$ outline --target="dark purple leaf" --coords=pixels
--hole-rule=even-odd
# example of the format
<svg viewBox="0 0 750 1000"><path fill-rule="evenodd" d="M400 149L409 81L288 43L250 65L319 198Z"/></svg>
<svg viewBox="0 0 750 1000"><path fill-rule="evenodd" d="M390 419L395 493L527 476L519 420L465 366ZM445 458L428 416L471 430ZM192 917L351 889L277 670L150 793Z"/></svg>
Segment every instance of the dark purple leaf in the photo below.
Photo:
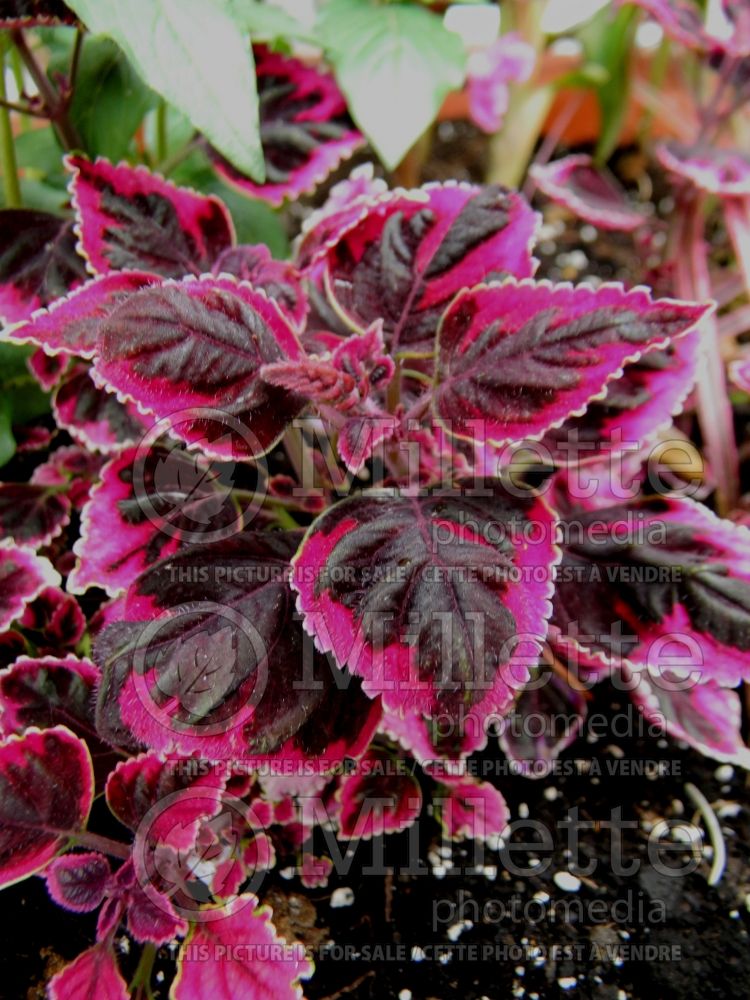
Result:
<svg viewBox="0 0 750 1000"><path fill-rule="evenodd" d="M644 445L658 436L682 409L695 381L700 344L700 332L695 330L677 339L666 348L647 351L635 362L626 364L620 377L608 383L605 398L590 403L583 415L566 421L558 428L547 433L542 441L557 463L570 464L606 459L609 455Z"/></svg>
<svg viewBox="0 0 750 1000"><path fill-rule="evenodd" d="M303 329L307 311L307 303L300 276L295 267L287 261L274 260L268 248L264 244L258 245L242 245L228 248L217 259L212 271L215 275L228 274L265 291L269 298L273 299L292 321L297 329Z"/></svg>
<svg viewBox="0 0 750 1000"><path fill-rule="evenodd" d="M191 190L179 187L142 167L132 167L124 163L116 166L100 157L93 163L81 156L68 156L66 164L73 175L71 192L77 215L81 249L96 273L103 274L113 270L140 270L176 278L208 272L219 254L234 242L234 229L226 207L217 197L201 195Z"/></svg>
<svg viewBox="0 0 750 1000"><path fill-rule="evenodd" d="M568 535L553 602L553 642L577 664L596 666L626 662L635 668L650 667L655 671L676 670L704 682L712 680L723 686L732 686L750 675L750 530L716 517L705 507L687 499L665 497L589 511L577 509L563 524L563 536Z"/></svg>
<svg viewBox="0 0 750 1000"><path fill-rule="evenodd" d="M137 443L145 436L150 420L141 414L132 402L123 403L111 392L99 387L92 381L89 367L83 363L73 367L65 376L53 394L52 407L58 426L68 431L74 439L91 450L106 454Z"/></svg>
<svg viewBox="0 0 750 1000"><path fill-rule="evenodd" d="M649 722L675 739L684 741L706 756L740 765L746 768L750 767L750 752L742 739L742 715L740 697L736 691L722 687L711 681L704 683L688 683L677 677L659 677L645 671L634 676L631 697Z"/></svg>
<svg viewBox="0 0 750 1000"><path fill-rule="evenodd" d="M100 677L99 672L91 662L71 655L64 658L51 656L39 657L20 656L7 670L0 673L0 700L2 729L6 735L19 732L30 726L45 729L64 724L74 731L91 733L94 728L94 692Z"/></svg>
<svg viewBox="0 0 750 1000"><path fill-rule="evenodd" d="M27 483L0 483L0 538L36 548L48 545L51 540L59 535L70 521L71 505L69 498L58 487Z"/></svg>
<svg viewBox="0 0 750 1000"><path fill-rule="evenodd" d="M198 279L190 279L136 292L117 308L102 325L95 368L97 380L167 423L172 434L191 445L200 444L204 453L219 459L245 459L260 456L277 442L288 423L301 411L302 401L281 389L270 386L258 376L262 364L304 356L295 332L280 310L263 293L227 277ZM186 411L201 408L192 418Z"/></svg>
<svg viewBox="0 0 750 1000"><path fill-rule="evenodd" d="M5 542L0 545L0 631L4 630L21 615L26 605L32 601L48 586L58 586L61 581L60 576L47 559L39 556L30 550Z"/></svg>
<svg viewBox="0 0 750 1000"><path fill-rule="evenodd" d="M367 752L354 772L343 777L337 796L341 807L339 815L339 831L341 836L348 839L368 839L388 833L397 833L413 824L421 812L422 800L420 785L407 759L376 745Z"/></svg>
<svg viewBox="0 0 750 1000"><path fill-rule="evenodd" d="M260 109L260 132L266 171L266 182L260 185L239 172L215 150L211 151L214 167L223 179L244 193L277 205L313 190L365 141L354 128L348 116L344 99L331 76L296 59L273 52L264 46L254 48Z"/></svg>
<svg viewBox="0 0 750 1000"><path fill-rule="evenodd" d="M72 853L54 859L45 871L45 877L50 895L55 902L69 910L82 913L94 910L101 904L111 881L112 874L108 859L101 854L93 852Z"/></svg>
<svg viewBox="0 0 750 1000"><path fill-rule="evenodd" d="M38 308L47 306L56 299L66 295L70 290L86 280L87 274L84 260L76 252L76 240L72 222L47 213L21 209L7 209L0 212L0 320L8 324L24 321Z"/></svg>
<svg viewBox="0 0 750 1000"><path fill-rule="evenodd" d="M161 283L156 275L138 271L117 272L96 277L64 297L54 302L48 310L39 312L25 323L7 334L8 338L16 342L36 344L52 355L62 354L66 357L73 355L90 359L95 356L100 326L105 318L130 294L148 285Z"/></svg>
<svg viewBox="0 0 750 1000"><path fill-rule="evenodd" d="M555 554L553 516L534 494L513 499L500 481L491 481L482 490L440 491L416 498L357 496L344 500L313 522L295 559L293 580L307 629L315 636L317 645L362 678L365 692L382 695L385 707L393 711L419 711L467 724L472 715L483 721L492 712L503 712L528 676L528 666L544 634ZM538 521L538 543L530 544L523 526Z"/></svg>
<svg viewBox="0 0 750 1000"><path fill-rule="evenodd" d="M299 542L299 534L244 532L211 544L182 550L143 573L131 586L122 615L130 624L118 627L116 648L100 659L106 673L99 695L100 715L118 706L122 723L138 740L155 749L202 753L213 759L276 755L292 759L319 758L320 769L363 750L362 732L372 735L380 710L361 694L360 686L330 667L322 656L304 654L304 634L295 614L294 596L288 584L289 562Z"/></svg>
<svg viewBox="0 0 750 1000"><path fill-rule="evenodd" d="M587 715L586 700L582 693L541 662L539 669L535 671L529 684L522 690L511 711L501 724L500 745L506 756L518 766L519 773L531 778L546 777L561 752L578 736Z"/></svg>
<svg viewBox="0 0 750 1000"><path fill-rule="evenodd" d="M645 223L645 216L630 204L624 191L616 180L596 167L592 158L585 153L566 157L543 165L534 166L528 171L538 187L551 199L569 209L580 218L602 229L632 231Z"/></svg>
<svg viewBox="0 0 750 1000"><path fill-rule="evenodd" d="M483 440L498 444L537 437L571 417L582 414L593 399L600 396L625 363L638 360L644 350L665 346L672 339L692 329L713 307L670 300L653 300L645 288L626 292L621 285L579 286L508 280L502 284L475 287L457 296L440 322L433 412L451 434L468 440Z"/></svg>
<svg viewBox="0 0 750 1000"><path fill-rule="evenodd" d="M370 201L363 216L347 228L326 254L323 284L331 302L354 330L364 331L376 320L383 319L385 341L393 354L397 349L432 353L440 315L458 292L481 281L508 276L528 278L535 270L531 250L538 219L521 197L494 186L482 187L465 184L430 184L411 192L395 191Z"/></svg>
<svg viewBox="0 0 750 1000"><path fill-rule="evenodd" d="M82 593L91 586L103 587L112 597L122 593L137 575L160 558L176 551L179 547L220 535L231 534L241 526L241 516L229 490L220 480L217 473L200 456L154 446L142 449L128 449L104 466L99 484L94 488L81 516L81 537L74 548L78 561L68 581L68 589L75 593Z"/></svg>
<svg viewBox="0 0 750 1000"><path fill-rule="evenodd" d="M4 886L12 884L43 868L54 856L66 838L81 831L86 823L93 798L93 768L86 744L63 726L44 730L29 729L20 736L12 736L0 744L0 883Z"/></svg>
<svg viewBox="0 0 750 1000"><path fill-rule="evenodd" d="M26 28L40 26L53 26L60 23L74 24L76 20L75 14L60 0L0 0L0 28L6 29L17 28Z"/></svg>

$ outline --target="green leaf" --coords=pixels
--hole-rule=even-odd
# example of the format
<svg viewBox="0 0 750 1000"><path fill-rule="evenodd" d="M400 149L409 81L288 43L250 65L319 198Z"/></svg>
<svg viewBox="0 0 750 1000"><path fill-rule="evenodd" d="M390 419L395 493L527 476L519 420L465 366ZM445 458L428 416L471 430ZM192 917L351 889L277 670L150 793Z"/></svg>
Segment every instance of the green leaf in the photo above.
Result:
<svg viewBox="0 0 750 1000"><path fill-rule="evenodd" d="M424 8L400 3L376 5L370 0L330 0L322 10L318 23L318 36L335 70L337 79L346 96L354 120L369 139L385 165L393 169L436 117L446 95L461 86L465 78L466 58L461 38L445 28L441 17Z"/></svg>
<svg viewBox="0 0 750 1000"><path fill-rule="evenodd" d="M216 194L227 206L234 222L238 243L266 244L273 256L278 259L289 258L291 250L289 239L280 214L262 200L250 198L230 187L219 178L202 150L196 149L169 173L169 179L180 185L193 188L207 194Z"/></svg>
<svg viewBox="0 0 750 1000"><path fill-rule="evenodd" d="M280 8L248 0L228 0L228 8L229 12L241 29L250 34L253 40L273 43L293 38L314 44L316 39L312 32L284 10Z"/></svg>
<svg viewBox="0 0 750 1000"><path fill-rule="evenodd" d="M143 82L131 66L121 49L109 37L86 38L83 44L70 114L90 155L103 155L115 162L126 156L132 138L148 110L155 105L157 97Z"/></svg>
<svg viewBox="0 0 750 1000"><path fill-rule="evenodd" d="M12 424L10 406L8 402L5 398L0 398L0 468L8 463L14 456L16 449L16 443L12 431Z"/></svg>
<svg viewBox="0 0 750 1000"><path fill-rule="evenodd" d="M258 120L258 103L251 51L229 10L229 0L72 0L69 4L92 32L113 38L145 81L168 101L185 114L236 167L262 183L265 175Z"/></svg>
<svg viewBox="0 0 750 1000"><path fill-rule="evenodd" d="M606 81L595 88L600 108L602 123L595 153L597 163L602 164L608 159L616 147L619 139L628 105L630 90L630 59L633 51L638 9L633 6L624 7L614 14L608 4L578 32L590 68L597 65L606 73Z"/></svg>
<svg viewBox="0 0 750 1000"><path fill-rule="evenodd" d="M12 425L19 425L50 412L49 396L41 390L26 364L27 358L34 352L35 348L0 342L0 467L8 462L15 454L16 446L12 431Z"/></svg>

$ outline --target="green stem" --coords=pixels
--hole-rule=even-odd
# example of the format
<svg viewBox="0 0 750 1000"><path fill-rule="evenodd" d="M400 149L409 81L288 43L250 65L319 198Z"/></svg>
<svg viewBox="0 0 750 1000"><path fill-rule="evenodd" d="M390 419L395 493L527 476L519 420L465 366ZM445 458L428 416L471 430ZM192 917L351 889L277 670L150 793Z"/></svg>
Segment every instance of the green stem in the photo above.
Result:
<svg viewBox="0 0 750 1000"><path fill-rule="evenodd" d="M649 84L657 92L662 90L669 64L671 52L671 43L669 38L665 36L662 41L658 50L651 63L649 74ZM653 106L645 109L639 129L639 142L643 143L649 134L654 118L654 111Z"/></svg>
<svg viewBox="0 0 750 1000"><path fill-rule="evenodd" d="M0 107L0 154L3 171L3 183L5 202L5 206L9 208L18 208L21 204L21 197L10 110L6 107ZM0 57L0 99L5 100L7 96L5 84L5 51Z"/></svg>
<svg viewBox="0 0 750 1000"><path fill-rule="evenodd" d="M283 506L269 501L268 506L273 512L274 516L282 528L289 530L298 530L300 527L299 523L294 519L287 509Z"/></svg>
<svg viewBox="0 0 750 1000"><path fill-rule="evenodd" d="M200 139L196 134L180 149L157 164L157 170L162 176L167 177L199 146Z"/></svg>
<svg viewBox="0 0 750 1000"><path fill-rule="evenodd" d="M167 104L162 98L156 108L156 160L160 164L167 160Z"/></svg>
<svg viewBox="0 0 750 1000"><path fill-rule="evenodd" d="M139 998L144 996L149 997L153 995L151 987L151 978L157 953L156 945L152 943L147 943L144 947L140 957L139 963L132 978L129 988L129 992L135 997Z"/></svg>
<svg viewBox="0 0 750 1000"><path fill-rule="evenodd" d="M489 150L489 164L486 179L487 183L500 184L517 189L524 177L539 136L554 101L555 91L552 86L541 86L532 84L516 91L511 100L509 109L500 132L491 138Z"/></svg>

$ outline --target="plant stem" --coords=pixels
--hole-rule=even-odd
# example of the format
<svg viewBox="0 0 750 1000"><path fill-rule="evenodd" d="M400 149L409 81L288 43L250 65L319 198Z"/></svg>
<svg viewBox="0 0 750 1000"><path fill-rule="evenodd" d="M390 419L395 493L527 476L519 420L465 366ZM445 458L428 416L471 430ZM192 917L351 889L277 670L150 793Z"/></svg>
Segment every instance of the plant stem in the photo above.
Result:
<svg viewBox="0 0 750 1000"><path fill-rule="evenodd" d="M145 945L141 954L139 962L132 979L129 988L129 992L134 996L138 998L145 996L149 997L153 996L150 983L157 951L156 945L150 942Z"/></svg>
<svg viewBox="0 0 750 1000"><path fill-rule="evenodd" d="M104 836L88 831L82 831L74 836L73 840L78 844L123 860L128 860L131 855L131 849L128 845Z"/></svg>
<svg viewBox="0 0 750 1000"><path fill-rule="evenodd" d="M156 109L156 159L158 163L163 163L167 157L167 105L164 99L160 99Z"/></svg>
<svg viewBox="0 0 750 1000"><path fill-rule="evenodd" d="M500 132L491 138L489 148L489 164L485 182L492 184L502 184L511 188L518 188L525 174L539 135L554 101L555 92L553 86L541 86L532 83L516 91L511 97L509 109Z"/></svg>
<svg viewBox="0 0 750 1000"><path fill-rule="evenodd" d="M69 119L65 100L54 90L41 66L37 62L21 30L14 30L11 34L14 44L38 91L47 116L55 128L64 147L68 151L83 148L80 138L73 124Z"/></svg>
<svg viewBox="0 0 750 1000"><path fill-rule="evenodd" d="M0 155L2 163L5 206L9 208L18 208L21 204L21 196L10 111L8 107L4 105L0 107ZM0 98L4 102L6 98L5 77L5 50L0 57Z"/></svg>
<svg viewBox="0 0 750 1000"><path fill-rule="evenodd" d="M726 376L718 334L718 326L715 316L711 315L701 323L703 364L699 364L696 384L699 422L707 457L716 481L716 505L720 515L726 515L736 506L739 495L739 462L734 431L733 413L727 390ZM675 248L675 278L678 296L703 302L712 297L704 234L703 200L686 193L676 207L680 227L676 233Z"/></svg>

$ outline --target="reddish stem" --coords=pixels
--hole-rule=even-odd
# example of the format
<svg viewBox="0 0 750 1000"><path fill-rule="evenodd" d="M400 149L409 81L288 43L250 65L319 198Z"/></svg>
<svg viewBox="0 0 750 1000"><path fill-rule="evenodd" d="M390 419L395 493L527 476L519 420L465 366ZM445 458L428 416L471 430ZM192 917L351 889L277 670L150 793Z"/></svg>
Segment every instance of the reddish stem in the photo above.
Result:
<svg viewBox="0 0 750 1000"><path fill-rule="evenodd" d="M712 315L701 322L702 344L702 362L698 367L697 384L698 417L707 458L716 479L716 502L719 513L725 515L736 506L739 496L739 463L733 423L733 413L728 394L725 367L722 359L716 317ZM677 292L680 297L697 301L711 300L711 288L704 232L703 198L685 195L677 208L680 227L677 233L675 277Z"/></svg>

